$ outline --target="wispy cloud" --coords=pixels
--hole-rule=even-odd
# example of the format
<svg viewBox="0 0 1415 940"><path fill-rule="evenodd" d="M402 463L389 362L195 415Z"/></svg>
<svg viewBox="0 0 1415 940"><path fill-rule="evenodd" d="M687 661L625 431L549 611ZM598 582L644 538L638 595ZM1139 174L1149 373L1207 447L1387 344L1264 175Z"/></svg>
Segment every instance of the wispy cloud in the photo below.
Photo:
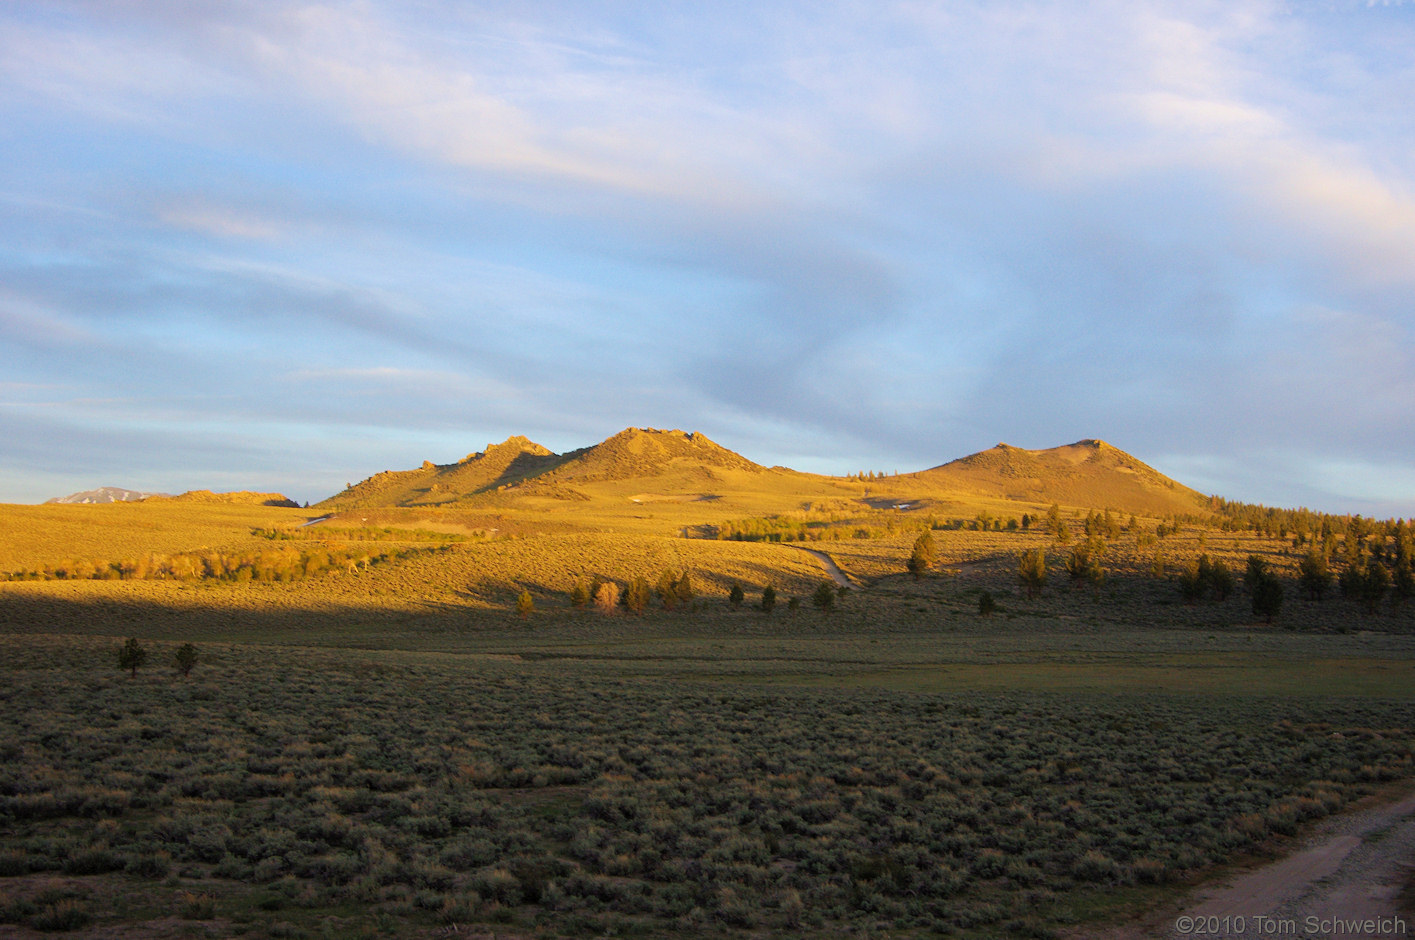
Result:
<svg viewBox="0 0 1415 940"><path fill-rule="evenodd" d="M199 201L173 204L159 210L159 218L165 223L181 229L223 237L231 237L253 239L274 239L283 233L282 227L274 221L247 211L205 204Z"/></svg>

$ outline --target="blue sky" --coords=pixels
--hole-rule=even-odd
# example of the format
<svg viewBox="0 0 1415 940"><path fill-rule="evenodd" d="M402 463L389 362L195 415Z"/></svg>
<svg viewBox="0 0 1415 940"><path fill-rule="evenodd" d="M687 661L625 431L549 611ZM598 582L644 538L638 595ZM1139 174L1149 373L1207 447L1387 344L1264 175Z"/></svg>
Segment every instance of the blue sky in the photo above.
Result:
<svg viewBox="0 0 1415 940"><path fill-rule="evenodd" d="M1415 3L1022 3L349 3L18 0L0 6L0 501L30 502L106 483L151 490L260 489L314 501L374 472L452 460L516 433L564 452L633 425L695 429L760 462L822 472L922 469L1003 442L1036 449L1099 436L1190 485L1242 501L1415 517Z"/></svg>

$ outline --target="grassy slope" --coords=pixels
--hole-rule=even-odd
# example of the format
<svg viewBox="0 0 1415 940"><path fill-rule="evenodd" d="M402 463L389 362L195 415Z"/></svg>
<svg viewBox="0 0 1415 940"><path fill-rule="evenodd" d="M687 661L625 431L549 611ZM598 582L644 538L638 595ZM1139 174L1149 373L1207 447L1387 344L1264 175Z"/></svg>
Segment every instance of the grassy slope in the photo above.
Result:
<svg viewBox="0 0 1415 940"><path fill-rule="evenodd" d="M32 569L66 560L116 561L150 553L168 553L206 548L237 550L257 543L251 528L295 526L315 516L307 510L238 503L154 499L140 502L85 505L0 505L0 571Z"/></svg>

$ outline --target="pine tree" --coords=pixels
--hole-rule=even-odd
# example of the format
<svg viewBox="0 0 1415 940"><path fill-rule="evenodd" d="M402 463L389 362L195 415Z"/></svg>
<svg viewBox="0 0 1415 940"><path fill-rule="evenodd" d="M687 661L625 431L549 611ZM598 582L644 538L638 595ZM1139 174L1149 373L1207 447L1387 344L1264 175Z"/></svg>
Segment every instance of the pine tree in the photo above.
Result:
<svg viewBox="0 0 1415 940"><path fill-rule="evenodd" d="M729 592L729 602L733 608L739 608L743 602L745 597L745 593L739 584L734 583Z"/></svg>
<svg viewBox="0 0 1415 940"><path fill-rule="evenodd" d="M1284 593L1280 579L1274 574L1263 569L1250 584L1254 614L1265 618L1270 625L1281 607Z"/></svg>
<svg viewBox="0 0 1415 940"><path fill-rule="evenodd" d="M1306 554L1299 564L1299 585L1310 600L1320 601L1331 583L1332 578L1327 559L1321 551L1314 546Z"/></svg>
<svg viewBox="0 0 1415 940"><path fill-rule="evenodd" d="M136 671L147 661L147 653L136 638L129 638L119 652L118 657L118 664L120 669L130 669L132 679L136 677Z"/></svg>
<svg viewBox="0 0 1415 940"><path fill-rule="evenodd" d="M625 604L629 611L635 614L642 614L650 600L652 591L646 579L641 576L637 576L631 581L625 596Z"/></svg>
<svg viewBox="0 0 1415 940"><path fill-rule="evenodd" d="M685 570L676 582L674 586L675 592L679 601L685 606L690 605L695 597L695 592L690 577L689 572Z"/></svg>
<svg viewBox="0 0 1415 940"><path fill-rule="evenodd" d="M1191 562L1179 573L1178 580L1181 594L1187 604L1193 604L1202 597L1206 584L1206 567L1199 559Z"/></svg>
<svg viewBox="0 0 1415 940"><path fill-rule="evenodd" d="M1409 555L1399 555L1392 574L1392 585L1399 600L1403 603L1409 600L1411 596L1415 594L1415 570L1412 570L1412 562Z"/></svg>
<svg viewBox="0 0 1415 940"><path fill-rule="evenodd" d="M1046 584L1047 575L1046 553L1041 549L1035 549L1021 553L1019 564L1019 578L1026 591L1029 598L1035 598Z"/></svg>
<svg viewBox="0 0 1415 940"><path fill-rule="evenodd" d="M1097 586L1104 581L1105 573L1100 561L1105 551L1105 546L1096 536L1073 550L1066 562L1067 571L1072 581L1083 581Z"/></svg>
<svg viewBox="0 0 1415 940"><path fill-rule="evenodd" d="M773 585L768 585L763 588L760 606L763 612L769 616L774 608L776 603L777 593Z"/></svg>
<svg viewBox="0 0 1415 940"><path fill-rule="evenodd" d="M1209 563L1207 554L1201 556L1201 569L1207 563L1205 574L1205 584L1213 593L1216 600L1224 601L1231 595L1235 583L1232 573L1221 559L1216 559Z"/></svg>
<svg viewBox="0 0 1415 940"><path fill-rule="evenodd" d="M516 606L516 611L518 616L524 619L529 617L535 610L534 601L530 593L527 589L523 589L517 597Z"/></svg>
<svg viewBox="0 0 1415 940"><path fill-rule="evenodd" d="M985 617L989 616L996 610L996 603L991 593L987 591L983 591L979 598L979 614Z"/></svg>
<svg viewBox="0 0 1415 940"><path fill-rule="evenodd" d="M593 596L590 587L586 582L584 578L579 578L571 590L570 599L573 607L581 608L587 605Z"/></svg>
<svg viewBox="0 0 1415 940"><path fill-rule="evenodd" d="M677 605L678 599L675 580L670 570L665 570L660 576L655 589L665 610L671 610Z"/></svg>
<svg viewBox="0 0 1415 940"><path fill-rule="evenodd" d="M813 594L812 603L823 611L833 610L835 603L835 588L831 581L822 581Z"/></svg>
<svg viewBox="0 0 1415 940"><path fill-rule="evenodd" d="M179 647L175 653L174 662L183 677L188 677L198 658L198 652L194 645L189 642Z"/></svg>

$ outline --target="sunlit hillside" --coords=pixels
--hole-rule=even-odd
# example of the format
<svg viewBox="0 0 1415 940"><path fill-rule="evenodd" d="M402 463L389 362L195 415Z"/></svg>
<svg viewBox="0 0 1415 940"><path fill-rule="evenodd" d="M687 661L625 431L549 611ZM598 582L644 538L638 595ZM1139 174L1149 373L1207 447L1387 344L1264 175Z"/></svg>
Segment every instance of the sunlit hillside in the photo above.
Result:
<svg viewBox="0 0 1415 940"><path fill-rule="evenodd" d="M96 504L0 505L0 572L39 568L64 562L112 562L147 554L192 551L209 548L233 550L258 544L252 529L296 526L313 516L308 511L282 506L264 505L265 500L229 500L190 497Z"/></svg>
<svg viewBox="0 0 1415 940"><path fill-rule="evenodd" d="M1207 513L1208 497L1171 479L1123 451L1101 440L1088 440L1045 450L1028 450L1003 444L908 477L927 487L936 487L976 497L991 496L1017 501L1114 510L1119 512L1158 515Z"/></svg>
<svg viewBox="0 0 1415 940"><path fill-rule="evenodd" d="M630 428L598 444L559 456L522 437L514 437L451 465L424 464L415 470L381 472L318 504L318 510L346 513L395 507L499 515L557 530L602 530L700 534L723 521L742 517L811 512L840 516L887 510L917 517L922 525L929 517L972 516L979 512L1014 517L1036 512L1054 502L1066 507L1155 515L1207 513L1207 499L1113 446L1092 440L1044 451L1027 451L1005 445L922 472L864 478L819 476L781 468L765 468L693 432Z"/></svg>

